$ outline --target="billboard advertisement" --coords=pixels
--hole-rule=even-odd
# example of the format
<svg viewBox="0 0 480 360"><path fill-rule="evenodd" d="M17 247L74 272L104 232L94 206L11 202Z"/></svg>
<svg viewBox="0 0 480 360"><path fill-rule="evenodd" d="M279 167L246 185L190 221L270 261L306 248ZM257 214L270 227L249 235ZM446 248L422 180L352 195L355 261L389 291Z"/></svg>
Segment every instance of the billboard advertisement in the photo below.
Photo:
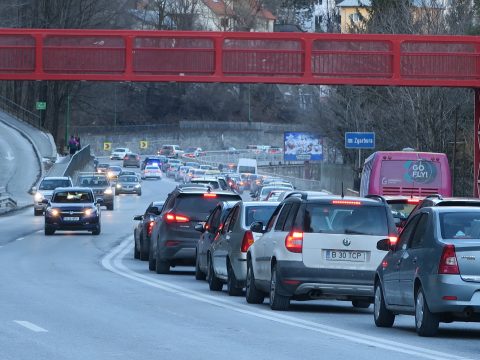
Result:
<svg viewBox="0 0 480 360"><path fill-rule="evenodd" d="M307 132L284 132L284 161L319 161L323 160L323 146L322 137L318 134Z"/></svg>

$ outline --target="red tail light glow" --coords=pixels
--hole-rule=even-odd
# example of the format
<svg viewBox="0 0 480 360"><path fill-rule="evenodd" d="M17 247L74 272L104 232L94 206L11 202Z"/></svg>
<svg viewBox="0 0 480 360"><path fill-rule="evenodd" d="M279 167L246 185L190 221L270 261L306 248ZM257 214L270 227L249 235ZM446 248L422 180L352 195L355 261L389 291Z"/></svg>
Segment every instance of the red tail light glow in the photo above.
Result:
<svg viewBox="0 0 480 360"><path fill-rule="evenodd" d="M418 204L420 200L418 199L408 199L407 202L409 204Z"/></svg>
<svg viewBox="0 0 480 360"><path fill-rule="evenodd" d="M449 274L456 275L460 274L456 256L455 246L450 244L444 247L440 260L439 268L438 273L441 274Z"/></svg>
<svg viewBox="0 0 480 360"><path fill-rule="evenodd" d="M241 246L241 252L245 253L254 242L254 238L252 233L250 230L246 230L244 234Z"/></svg>
<svg viewBox="0 0 480 360"><path fill-rule="evenodd" d="M391 235L387 238L389 239L390 246L395 246L397 244L398 238L397 236Z"/></svg>
<svg viewBox="0 0 480 360"><path fill-rule="evenodd" d="M330 202L334 205L350 205L357 206L361 205L361 203L360 201L350 200L333 200Z"/></svg>
<svg viewBox="0 0 480 360"><path fill-rule="evenodd" d="M285 239L285 245L287 249L291 252L297 253L301 253L302 252L303 244L303 232L295 231L292 230L287 236Z"/></svg>
<svg viewBox="0 0 480 360"><path fill-rule="evenodd" d="M154 224L154 221L150 221L148 224L147 229L147 235L150 236L152 232Z"/></svg>
<svg viewBox="0 0 480 360"><path fill-rule="evenodd" d="M187 217L182 215L178 215L173 213L167 213L164 218L167 223L185 223L190 221L191 220Z"/></svg>
<svg viewBox="0 0 480 360"><path fill-rule="evenodd" d="M217 194L211 193L205 193L204 192L203 197L208 198L216 198L217 196Z"/></svg>

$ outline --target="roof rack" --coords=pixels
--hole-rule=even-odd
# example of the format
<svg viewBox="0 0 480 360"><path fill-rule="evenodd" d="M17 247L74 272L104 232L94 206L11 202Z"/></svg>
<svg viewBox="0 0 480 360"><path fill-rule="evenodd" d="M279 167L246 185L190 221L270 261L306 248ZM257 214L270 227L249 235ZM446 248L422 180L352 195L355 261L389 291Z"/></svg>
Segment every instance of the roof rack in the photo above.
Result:
<svg viewBox="0 0 480 360"><path fill-rule="evenodd" d="M306 192L302 191L295 191L291 192L285 196L284 200L288 198L293 196L297 196L300 195L302 200L307 200L308 196L308 194Z"/></svg>
<svg viewBox="0 0 480 360"><path fill-rule="evenodd" d="M386 204L387 202L385 198L383 196L379 195L371 194L373 195L366 195L365 198L374 199L380 200L381 202Z"/></svg>
<svg viewBox="0 0 480 360"><path fill-rule="evenodd" d="M438 194L432 194L425 197L426 198L439 198L437 199L442 200L444 199L442 195Z"/></svg>

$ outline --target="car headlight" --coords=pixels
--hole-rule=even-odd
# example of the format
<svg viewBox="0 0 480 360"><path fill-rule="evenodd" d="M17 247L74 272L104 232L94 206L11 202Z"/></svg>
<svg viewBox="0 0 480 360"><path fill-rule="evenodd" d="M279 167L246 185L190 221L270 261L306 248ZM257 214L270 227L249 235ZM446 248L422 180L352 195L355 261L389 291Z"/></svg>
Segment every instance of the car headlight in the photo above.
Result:
<svg viewBox="0 0 480 360"><path fill-rule="evenodd" d="M117 184L116 186L119 190L122 186L121 184Z"/></svg>
<svg viewBox="0 0 480 360"><path fill-rule="evenodd" d="M50 209L47 211L50 215L55 217L59 215L59 210L55 209Z"/></svg>
<svg viewBox="0 0 480 360"><path fill-rule="evenodd" d="M114 173L110 171L109 173L108 171L108 177L110 178L114 176Z"/></svg>
<svg viewBox="0 0 480 360"><path fill-rule="evenodd" d="M105 194L109 195L113 193L112 189L110 188L109 188L105 190L104 193Z"/></svg>
<svg viewBox="0 0 480 360"><path fill-rule="evenodd" d="M36 201L40 201L43 200L44 197L42 193L38 192L37 192L34 197Z"/></svg>
<svg viewBox="0 0 480 360"><path fill-rule="evenodd" d="M88 216L94 215L96 212L96 210L91 208L87 208L84 212L85 215Z"/></svg>
<svg viewBox="0 0 480 360"><path fill-rule="evenodd" d="M141 186L142 185L139 184L135 185L135 188L140 188Z"/></svg>

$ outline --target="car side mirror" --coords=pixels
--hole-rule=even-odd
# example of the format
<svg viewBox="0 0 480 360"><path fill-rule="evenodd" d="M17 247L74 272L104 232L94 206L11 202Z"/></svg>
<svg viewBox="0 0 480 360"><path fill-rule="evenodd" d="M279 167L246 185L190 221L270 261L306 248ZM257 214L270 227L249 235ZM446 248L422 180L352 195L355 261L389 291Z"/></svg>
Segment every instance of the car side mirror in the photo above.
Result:
<svg viewBox="0 0 480 360"><path fill-rule="evenodd" d="M264 226L262 222L255 222L251 224L250 229L253 232L260 233L264 233Z"/></svg>
<svg viewBox="0 0 480 360"><path fill-rule="evenodd" d="M389 238L387 238L385 239L379 240L377 243L377 249L381 251L390 251L390 250L394 251L396 247L396 243L394 243L392 244Z"/></svg>
<svg viewBox="0 0 480 360"><path fill-rule="evenodd" d="M33 193L37 192L37 188L35 186L31 188L31 192Z"/></svg>
<svg viewBox="0 0 480 360"><path fill-rule="evenodd" d="M194 228L195 230L200 232L203 233L205 232L205 229L203 223L197 223Z"/></svg>
<svg viewBox="0 0 480 360"><path fill-rule="evenodd" d="M104 202L103 198L99 198L96 200L96 204L99 205L103 205L104 203Z"/></svg>
<svg viewBox="0 0 480 360"><path fill-rule="evenodd" d="M47 199L42 199L41 203L44 204L49 204L49 200Z"/></svg>
<svg viewBox="0 0 480 360"><path fill-rule="evenodd" d="M140 221L144 220L143 219L143 215L138 215L134 217L133 220Z"/></svg>

